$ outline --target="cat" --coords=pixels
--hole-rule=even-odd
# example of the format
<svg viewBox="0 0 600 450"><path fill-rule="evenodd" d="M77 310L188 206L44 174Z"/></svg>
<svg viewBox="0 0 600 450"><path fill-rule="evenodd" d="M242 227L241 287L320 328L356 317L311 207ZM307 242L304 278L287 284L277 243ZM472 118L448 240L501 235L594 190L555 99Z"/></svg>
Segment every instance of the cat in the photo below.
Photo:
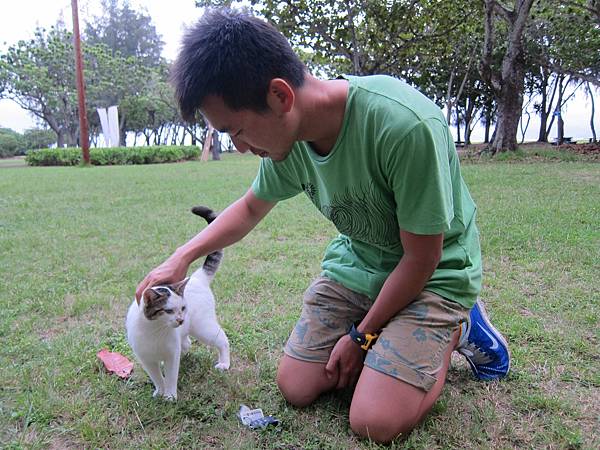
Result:
<svg viewBox="0 0 600 450"><path fill-rule="evenodd" d="M230 366L230 355L229 342L216 317L214 296L210 288L210 284L220 264L223 254L221 249L208 255L202 266L188 278L171 285L154 286L145 290L139 305L135 298L129 308L126 320L127 339L133 351L155 386L153 397L160 396L172 400L177 400L177 383L181 355L186 353L191 346L190 335L206 344L216 347L219 353L218 362L214 367L220 370L227 370ZM216 218L216 214L208 207L198 206L193 208L192 212L205 218L209 224Z"/></svg>

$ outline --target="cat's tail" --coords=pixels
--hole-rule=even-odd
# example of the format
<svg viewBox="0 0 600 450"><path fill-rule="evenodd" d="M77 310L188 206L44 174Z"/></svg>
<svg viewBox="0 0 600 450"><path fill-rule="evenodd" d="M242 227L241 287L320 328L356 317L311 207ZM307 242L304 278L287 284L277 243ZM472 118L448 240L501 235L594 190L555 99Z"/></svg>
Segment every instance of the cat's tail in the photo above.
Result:
<svg viewBox="0 0 600 450"><path fill-rule="evenodd" d="M211 278L213 277L219 267L223 254L222 249L209 254L206 258L202 267L203 271ZM205 206L196 206L191 209L191 212L202 217L210 224L218 215L211 209Z"/></svg>

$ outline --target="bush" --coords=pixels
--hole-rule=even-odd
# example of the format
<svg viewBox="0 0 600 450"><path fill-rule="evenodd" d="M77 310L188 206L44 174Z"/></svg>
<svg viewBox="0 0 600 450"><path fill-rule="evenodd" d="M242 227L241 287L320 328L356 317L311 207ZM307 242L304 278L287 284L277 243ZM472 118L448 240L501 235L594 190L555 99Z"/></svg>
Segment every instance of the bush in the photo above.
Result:
<svg viewBox="0 0 600 450"><path fill-rule="evenodd" d="M0 157L8 157L17 155L22 154L21 148L22 146L22 136L18 133L10 129L0 128Z"/></svg>
<svg viewBox="0 0 600 450"><path fill-rule="evenodd" d="M195 159L199 158L200 152L199 146L153 146L151 147L128 147L90 148L90 160L93 165L116 165L139 164L148 164L174 162ZM48 149L34 150L27 152L26 160L29 165L36 166L72 166L82 164L82 150L78 148L62 148L60 149Z"/></svg>

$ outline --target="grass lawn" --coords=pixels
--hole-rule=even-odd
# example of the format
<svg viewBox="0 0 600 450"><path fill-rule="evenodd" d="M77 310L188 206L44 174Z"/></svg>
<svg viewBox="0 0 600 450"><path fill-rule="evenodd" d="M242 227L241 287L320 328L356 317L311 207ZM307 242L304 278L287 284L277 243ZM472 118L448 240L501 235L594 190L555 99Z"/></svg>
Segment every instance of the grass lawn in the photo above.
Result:
<svg viewBox="0 0 600 450"><path fill-rule="evenodd" d="M301 296L309 281L319 273L321 255L335 231L302 195L281 204L244 241L226 250L222 265L213 283L220 320L232 343L232 369L224 374L212 369L216 354L196 344L182 362L177 403L151 399L152 386L139 364L129 382L103 373L95 354L104 347L132 357L124 336L124 318L139 279L206 224L188 210L201 203L220 210L245 192L254 176L259 158L226 154L221 162L86 168L21 168L0 170L0 340L0 448L150 448L303 449L380 448L353 436L348 426L349 391L328 395L304 411L287 406L273 382L281 349L301 309ZM455 355L444 393L428 419L404 441L395 442L391 448L446 449L600 448L600 164L581 161L518 161L465 163L462 170L477 204L484 262L484 299L493 322L509 340L513 358L512 374L503 382L476 382L461 357ZM257 432L242 427L235 416L242 402L281 419L282 429Z"/></svg>

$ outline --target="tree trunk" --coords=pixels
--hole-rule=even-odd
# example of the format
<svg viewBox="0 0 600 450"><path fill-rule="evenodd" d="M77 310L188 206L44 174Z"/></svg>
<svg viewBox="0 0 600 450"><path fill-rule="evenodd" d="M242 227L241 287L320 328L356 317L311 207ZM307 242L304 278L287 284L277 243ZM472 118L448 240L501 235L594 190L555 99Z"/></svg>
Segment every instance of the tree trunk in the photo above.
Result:
<svg viewBox="0 0 600 450"><path fill-rule="evenodd" d="M55 131L57 135L57 148L63 148L65 145L65 137L64 132L60 131Z"/></svg>
<svg viewBox="0 0 600 450"><path fill-rule="evenodd" d="M471 100L471 97L466 97L466 106L464 118L465 120L465 131L464 133L465 137L464 141L466 146L471 144L471 133L472 131L471 124L473 120L473 114L475 102Z"/></svg>
<svg viewBox="0 0 600 450"><path fill-rule="evenodd" d="M492 114L491 108L486 105L485 110L485 126L484 139L484 143L488 144L490 141L490 130L491 126Z"/></svg>
<svg viewBox="0 0 600 450"><path fill-rule="evenodd" d="M456 142L460 143L461 141L461 136L460 123L461 125L459 111L458 104L455 109L456 113L456 131L457 133Z"/></svg>
<svg viewBox="0 0 600 450"><path fill-rule="evenodd" d="M595 110L594 96L591 88L589 82L587 84L587 88L590 96L591 104L590 129L591 127L592 137L592 142L597 142L597 140L594 122Z"/></svg>
<svg viewBox="0 0 600 450"><path fill-rule="evenodd" d="M542 75L542 84L540 89L542 96L539 112L540 112L540 124L538 136L538 142L547 142L547 134L546 130L548 117L548 114L546 110L547 106L547 101L548 75L548 71L543 68L541 69Z"/></svg>
<svg viewBox="0 0 600 450"><path fill-rule="evenodd" d="M212 159L217 161L221 159L220 156L221 146L219 134L216 132L214 132L212 138L212 145L211 147Z"/></svg>
<svg viewBox="0 0 600 450"><path fill-rule="evenodd" d="M564 141L564 121L561 113L559 109L558 113L557 126L557 145L562 145Z"/></svg>
<svg viewBox="0 0 600 450"><path fill-rule="evenodd" d="M120 112L119 127L119 146L124 147L126 146L126 120L124 115L122 111Z"/></svg>
<svg viewBox="0 0 600 450"><path fill-rule="evenodd" d="M522 112L524 77L522 68L516 68L509 77L505 79L498 100L497 124L495 132L495 137L491 145L492 153L495 154L499 152L510 151L515 151L517 148L517 136L519 123Z"/></svg>
<svg viewBox="0 0 600 450"><path fill-rule="evenodd" d="M66 134L66 140L67 146L72 147L77 147L78 145L78 140L79 136L78 134L78 130L74 130L70 129Z"/></svg>
<svg viewBox="0 0 600 450"><path fill-rule="evenodd" d="M179 126L175 125L173 128L173 132L171 141L171 145L176 145L177 143L177 139L179 132Z"/></svg>
<svg viewBox="0 0 600 450"><path fill-rule="evenodd" d="M561 106L563 102L563 98L565 90L564 83L564 75L560 74L555 83L555 89L549 106L551 107L553 103L555 93L558 92L558 97L557 101L556 106L553 111L552 115L546 129L546 135L549 136L555 119L557 116L556 111L560 111ZM550 109L547 114L550 115Z"/></svg>
<svg viewBox="0 0 600 450"><path fill-rule="evenodd" d="M484 25L485 31L480 71L483 79L488 83L495 95L497 106L497 122L494 139L490 147L493 154L502 151L514 151L517 147L517 134L523 99L524 77L523 36L532 6L534 0L514 0L514 10L510 11L497 0L484 0ZM494 54L497 50L496 40L497 36L496 23L500 19L504 20L508 27L508 34L505 39L506 49L502 58L501 70L494 69Z"/></svg>
<svg viewBox="0 0 600 450"><path fill-rule="evenodd" d="M195 146L197 143L196 128L194 125L193 129L192 129L189 131L191 136L191 145Z"/></svg>

